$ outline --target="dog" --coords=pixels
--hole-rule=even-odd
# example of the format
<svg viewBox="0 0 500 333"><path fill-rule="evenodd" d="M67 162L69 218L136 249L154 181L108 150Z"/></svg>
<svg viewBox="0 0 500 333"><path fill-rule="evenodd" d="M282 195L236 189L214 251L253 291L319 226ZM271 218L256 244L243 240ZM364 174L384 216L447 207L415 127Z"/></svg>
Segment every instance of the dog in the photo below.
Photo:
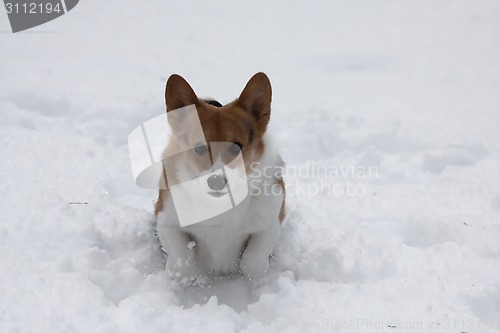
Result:
<svg viewBox="0 0 500 333"><path fill-rule="evenodd" d="M168 276L183 283L191 283L200 275L217 275L240 274L250 279L262 276L268 271L270 257L277 242L285 215L285 186L282 175L283 162L266 130L270 119L272 92L271 84L266 74L259 72L250 79L237 99L225 105L210 99L200 99L185 79L176 74L170 76L166 84L165 95L167 118L173 131L163 154L165 160L175 152L188 152L166 162L166 188L160 190L155 206L157 232L163 251L167 254L166 271ZM231 194L227 178L234 168L230 161L238 156L242 158L239 180L245 179L246 196L232 208L220 214L215 215L199 223L181 226L179 206L191 213L202 214L216 206ZM173 185L195 179L200 189L195 195L202 201L206 199L214 204L200 206L190 193L183 197L187 203L173 196ZM174 112L190 106L196 108L195 117L173 117ZM194 134L197 120L201 126L203 139ZM227 166L226 173L214 174L214 171ZM214 148L212 142L219 143L219 148Z"/></svg>

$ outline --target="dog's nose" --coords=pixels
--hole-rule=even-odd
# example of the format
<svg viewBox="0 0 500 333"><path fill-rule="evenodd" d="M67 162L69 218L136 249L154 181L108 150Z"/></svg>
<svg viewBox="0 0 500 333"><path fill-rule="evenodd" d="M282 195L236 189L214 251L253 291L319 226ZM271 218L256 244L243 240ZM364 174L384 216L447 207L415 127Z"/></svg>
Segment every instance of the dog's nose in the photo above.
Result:
<svg viewBox="0 0 500 333"><path fill-rule="evenodd" d="M209 188L215 191L219 191L223 189L226 186L227 182L226 178L222 175L212 175L207 179L207 183L209 187Z"/></svg>

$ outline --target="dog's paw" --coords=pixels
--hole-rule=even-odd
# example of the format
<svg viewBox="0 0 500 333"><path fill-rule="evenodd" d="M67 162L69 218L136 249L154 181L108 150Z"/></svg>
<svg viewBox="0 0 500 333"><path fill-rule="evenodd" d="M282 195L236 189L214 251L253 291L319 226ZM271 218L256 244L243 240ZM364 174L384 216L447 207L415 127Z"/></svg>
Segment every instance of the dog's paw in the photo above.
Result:
<svg viewBox="0 0 500 333"><path fill-rule="evenodd" d="M182 284L189 284L196 279L196 267L193 256L190 255L185 257L168 257L166 267L166 273L168 277L181 283Z"/></svg>
<svg viewBox="0 0 500 333"><path fill-rule="evenodd" d="M269 260L267 256L262 257L258 257L249 255L244 255L247 253L244 253L240 261L240 269L244 277L251 278L255 278L263 276L267 271L269 267Z"/></svg>

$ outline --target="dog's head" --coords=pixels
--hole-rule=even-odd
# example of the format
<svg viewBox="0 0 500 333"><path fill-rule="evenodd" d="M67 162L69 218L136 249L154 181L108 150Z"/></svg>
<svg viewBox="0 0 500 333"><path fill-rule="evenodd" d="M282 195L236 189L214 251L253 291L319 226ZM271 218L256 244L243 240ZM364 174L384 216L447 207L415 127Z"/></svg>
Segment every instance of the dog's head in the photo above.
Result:
<svg viewBox="0 0 500 333"><path fill-rule="evenodd" d="M261 72L254 75L249 81L238 98L229 104L223 105L214 100L200 99L185 79L178 75L174 74L167 81L165 94L168 120L172 128L172 137L165 153L182 151L187 153L182 154L170 168L177 169L176 176L180 182L190 180L197 176L206 174L224 166L231 166L231 161L241 154L247 172L251 170L250 166L254 161L259 161L265 149L263 139L270 118L272 89L267 75ZM207 186L216 193L223 193L227 180L223 174L208 178ZM191 106L196 107L196 112L187 115L173 116L179 109Z"/></svg>

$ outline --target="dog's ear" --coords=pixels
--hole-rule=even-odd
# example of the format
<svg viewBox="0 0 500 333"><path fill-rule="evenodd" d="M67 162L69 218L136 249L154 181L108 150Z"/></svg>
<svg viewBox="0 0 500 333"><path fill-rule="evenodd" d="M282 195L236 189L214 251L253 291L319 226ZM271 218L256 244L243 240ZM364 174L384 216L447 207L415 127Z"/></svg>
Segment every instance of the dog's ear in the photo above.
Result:
<svg viewBox="0 0 500 333"><path fill-rule="evenodd" d="M179 75L173 74L168 78L166 85L165 95L167 110L167 119L172 131L175 136L184 135L188 132L195 132L202 135L203 133L199 124L200 123L197 111L197 107L200 103L200 102L195 93L187 81Z"/></svg>
<svg viewBox="0 0 500 333"><path fill-rule="evenodd" d="M272 93L271 84L266 74L262 72L257 73L249 80L237 101L238 105L255 117L257 121L265 126L269 122L270 116L270 109Z"/></svg>
<svg viewBox="0 0 500 333"><path fill-rule="evenodd" d="M167 108L167 112L184 107L190 105L194 104L196 105L200 103L194 91L189 84L184 78L176 74L174 74L169 77L166 84L165 95L166 104Z"/></svg>

